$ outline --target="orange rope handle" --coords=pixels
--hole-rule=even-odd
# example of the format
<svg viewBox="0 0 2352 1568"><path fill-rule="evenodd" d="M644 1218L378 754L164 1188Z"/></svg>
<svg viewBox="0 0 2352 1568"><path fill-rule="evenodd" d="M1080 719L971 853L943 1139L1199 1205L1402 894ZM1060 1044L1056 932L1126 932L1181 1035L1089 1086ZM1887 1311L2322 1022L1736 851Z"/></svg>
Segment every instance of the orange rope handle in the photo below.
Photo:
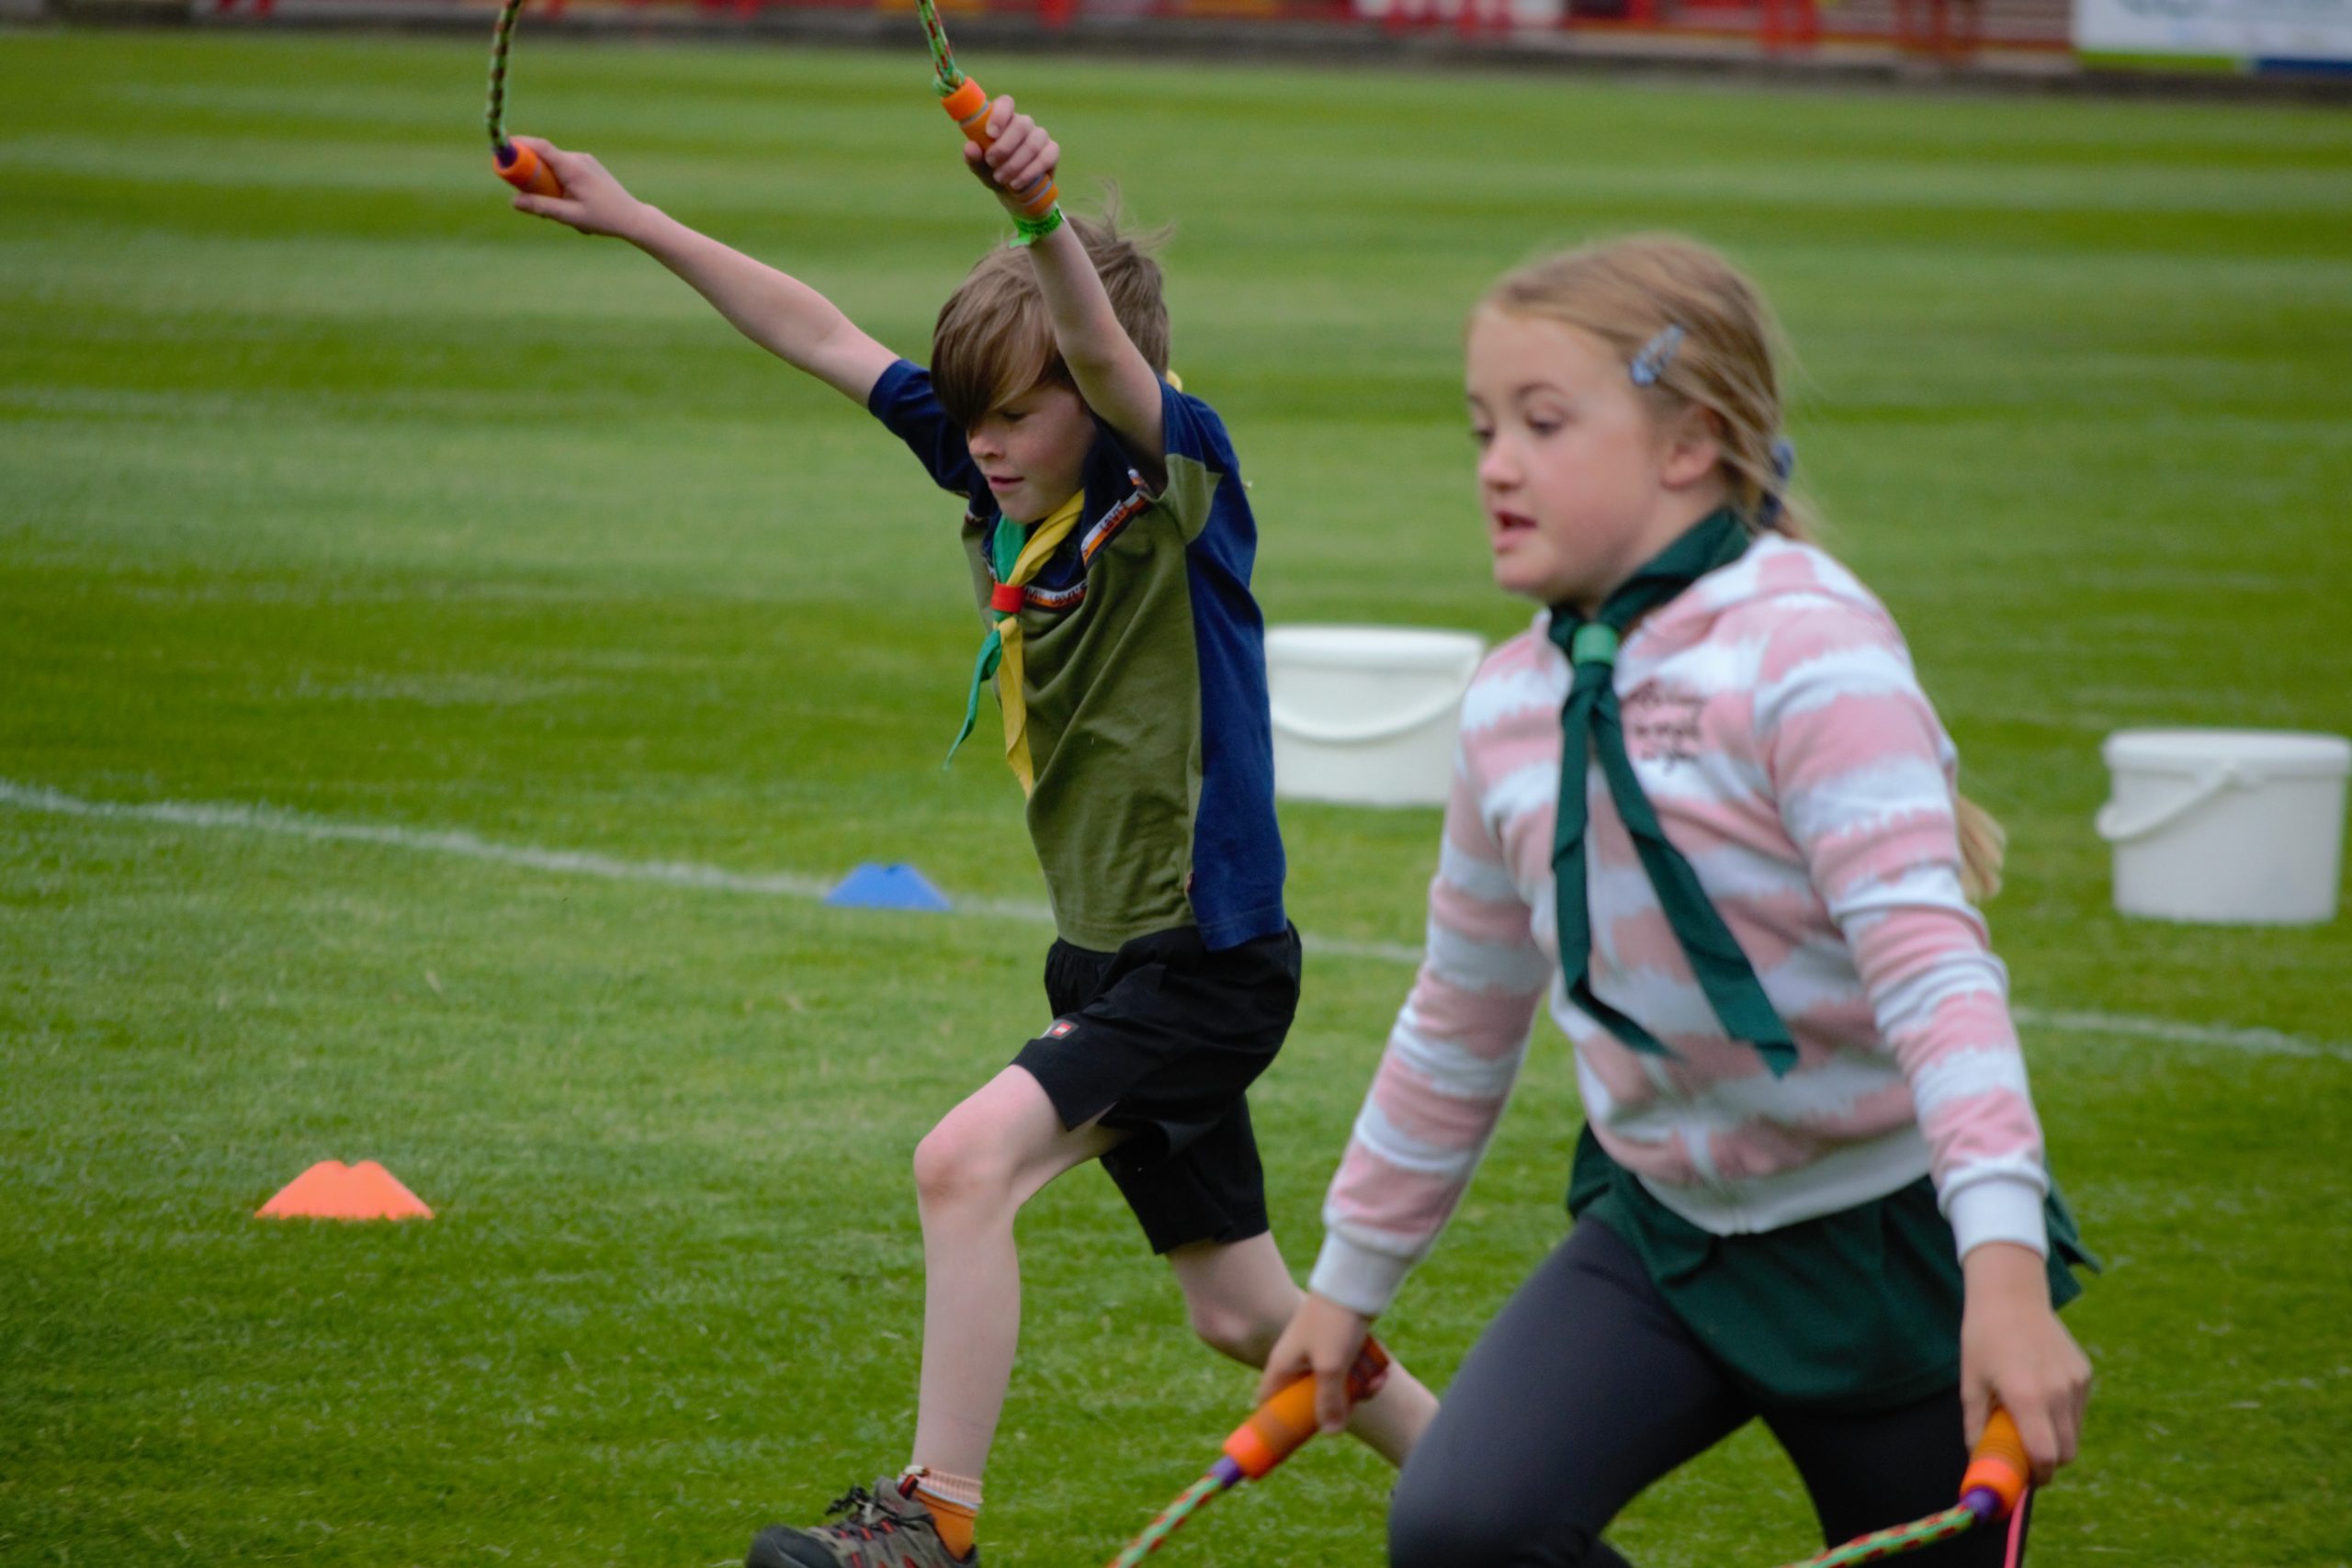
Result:
<svg viewBox="0 0 2352 1568"><path fill-rule="evenodd" d="M560 197L566 192L550 167L531 147L508 141L493 151L493 168L498 176L517 189L530 194Z"/></svg>
<svg viewBox="0 0 2352 1568"><path fill-rule="evenodd" d="M1272 1395L1227 1438L1222 1450L1248 1479L1258 1480L1283 1461L1317 1431L1315 1412L1317 1387L1312 1374L1300 1376ZM1387 1355L1376 1340L1368 1336L1346 1379L1351 1400L1361 1400L1374 1379L1389 1364Z"/></svg>
<svg viewBox="0 0 2352 1568"><path fill-rule="evenodd" d="M2031 1477L2030 1462L2015 1421L2007 1410L1996 1405L1991 1412L1960 1485L1962 1497L1978 1489L1988 1493L1998 1500L1999 1506L1995 1517L2007 1517L2015 1510Z"/></svg>
<svg viewBox="0 0 2352 1568"><path fill-rule="evenodd" d="M994 144L986 126L992 100L976 80L967 75L953 91L941 99L943 107L968 139L985 152ZM1027 191L1009 193L1024 216L1041 219L1057 201L1057 186L1049 174Z"/></svg>

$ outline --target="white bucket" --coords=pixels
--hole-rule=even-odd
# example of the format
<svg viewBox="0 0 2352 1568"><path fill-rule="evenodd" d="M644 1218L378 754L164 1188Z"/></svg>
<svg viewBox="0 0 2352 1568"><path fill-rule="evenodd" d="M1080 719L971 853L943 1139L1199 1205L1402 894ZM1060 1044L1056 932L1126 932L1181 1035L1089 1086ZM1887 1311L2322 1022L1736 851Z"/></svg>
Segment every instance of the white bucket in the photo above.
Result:
<svg viewBox="0 0 2352 1568"><path fill-rule="evenodd" d="M1266 637L1276 794L1284 797L1382 806L1443 805L1450 792L1460 701L1485 651L1484 640L1469 633L1396 627L1292 626L1269 628Z"/></svg>
<svg viewBox="0 0 2352 1568"><path fill-rule="evenodd" d="M2338 903L2347 771L2352 771L2352 741L2330 735L2263 731L2181 729L2120 731L2109 736L2101 750L2113 776L2113 796L2097 816L2097 831L2114 847L2114 904L2121 913L2182 920L2237 923L2317 923L2333 919Z"/></svg>

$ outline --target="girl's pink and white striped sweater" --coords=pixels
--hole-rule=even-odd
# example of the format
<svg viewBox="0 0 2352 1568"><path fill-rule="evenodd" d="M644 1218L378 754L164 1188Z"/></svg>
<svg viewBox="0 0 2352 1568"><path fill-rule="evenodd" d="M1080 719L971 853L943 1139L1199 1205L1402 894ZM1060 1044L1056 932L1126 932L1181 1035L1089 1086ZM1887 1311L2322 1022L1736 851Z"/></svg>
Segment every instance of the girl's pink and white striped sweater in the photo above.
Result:
<svg viewBox="0 0 2352 1568"><path fill-rule="evenodd" d="M1842 566L1815 547L1769 536L1634 627L1614 671L1629 753L1668 836L1694 867L1797 1042L1796 1066L1776 1080L1752 1048L1724 1034L1677 943L1596 763L1588 773L1593 989L1669 1046L1670 1058L1632 1051L1568 1003L1557 957L1552 853L1568 664L1537 625L1487 658L1464 697L1455 779L1429 904L1427 949L1326 1201L1327 1239L1311 1280L1317 1292L1367 1315L1381 1311L1450 1218L1500 1117L1544 998L1573 1043L1584 1108L1603 1147L1672 1210L1716 1235L1767 1231L1886 1195L1931 1172L1962 1253L1995 1239L2046 1251L2042 1144L2006 998L2006 974L1961 886L1955 807L1956 753L1923 693L1892 617Z"/></svg>

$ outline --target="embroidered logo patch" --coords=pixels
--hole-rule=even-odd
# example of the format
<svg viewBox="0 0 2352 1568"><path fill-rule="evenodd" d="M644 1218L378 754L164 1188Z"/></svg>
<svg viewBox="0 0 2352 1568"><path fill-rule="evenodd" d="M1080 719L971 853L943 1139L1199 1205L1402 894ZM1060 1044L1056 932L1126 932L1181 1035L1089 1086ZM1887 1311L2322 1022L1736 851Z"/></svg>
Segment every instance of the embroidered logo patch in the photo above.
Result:
<svg viewBox="0 0 2352 1568"><path fill-rule="evenodd" d="M1701 716L1706 699L1695 691L1647 682L1623 700L1623 722L1630 753L1636 759L1671 768L1698 760L1702 735Z"/></svg>
<svg viewBox="0 0 2352 1568"><path fill-rule="evenodd" d="M1077 1024L1075 1020L1064 1019L1056 1021L1045 1032L1045 1037L1057 1039L1068 1036L1075 1031Z"/></svg>

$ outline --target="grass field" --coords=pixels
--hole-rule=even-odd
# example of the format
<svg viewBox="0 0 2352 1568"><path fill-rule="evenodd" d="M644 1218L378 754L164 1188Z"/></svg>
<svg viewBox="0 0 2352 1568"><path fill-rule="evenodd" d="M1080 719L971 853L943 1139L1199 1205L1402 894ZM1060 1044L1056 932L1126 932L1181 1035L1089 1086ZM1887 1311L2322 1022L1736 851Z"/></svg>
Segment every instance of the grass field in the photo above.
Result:
<svg viewBox="0 0 2352 1568"><path fill-rule="evenodd" d="M0 34L0 1562L707 1563L904 1458L922 1287L908 1160L920 1132L1038 1023L1043 928L1015 911L919 917L829 911L792 893L865 860L909 860L967 899L1038 899L1012 784L980 755L939 773L976 635L948 505L862 416L746 347L651 263L506 212L478 133L481 51L472 42ZM1139 217L1180 223L1170 253L1179 369L1227 415L1255 484L1270 618L1399 620L1510 635L1526 613L1487 587L1459 405L1459 320L1493 274L1546 245L1666 225L1724 245L1763 279L1804 356L1793 430L1839 548L1897 610L1982 798L2013 829L2012 886L1994 909L2055 1156L2109 1269L2070 1317L2101 1371L2084 1459L2040 1514L2039 1562L2334 1565L2352 1562L2350 921L2291 932L2126 924L2109 912L2099 738L2132 723L2350 728L2352 116L2161 104L1858 96L1008 60L971 62L1041 112L1069 149L1066 187L1115 173ZM956 166L911 30L899 55L523 43L513 122L594 151L650 200L824 287L888 343L920 355L936 302L1002 225ZM1174 1291L1095 1173L1050 1190L1024 1222L1030 1329L989 1482L989 1562L1099 1563L1206 1460L1250 1385L1185 1338ZM1417 940L1436 815L1284 807L1297 921L1322 940L1294 1043L1257 1095L1281 1236L1304 1268L1322 1188L1409 969L1372 951ZM1559 1234L1573 1082L1551 1031L1456 1229L1389 1319L1389 1341L1441 1387L1487 1314ZM1813 1539L1787 1463L1751 1431L1642 1499L1616 1534L1645 1564L1770 1564ZM1336 1443L1203 1517L1168 1561L1231 1565L1379 1562L1383 1472ZM276 1187L319 1158L382 1158L440 1213L403 1228L273 1226L247 1217ZM654 864L686 862L773 881L699 882ZM500 847L605 857L595 876Z"/></svg>

